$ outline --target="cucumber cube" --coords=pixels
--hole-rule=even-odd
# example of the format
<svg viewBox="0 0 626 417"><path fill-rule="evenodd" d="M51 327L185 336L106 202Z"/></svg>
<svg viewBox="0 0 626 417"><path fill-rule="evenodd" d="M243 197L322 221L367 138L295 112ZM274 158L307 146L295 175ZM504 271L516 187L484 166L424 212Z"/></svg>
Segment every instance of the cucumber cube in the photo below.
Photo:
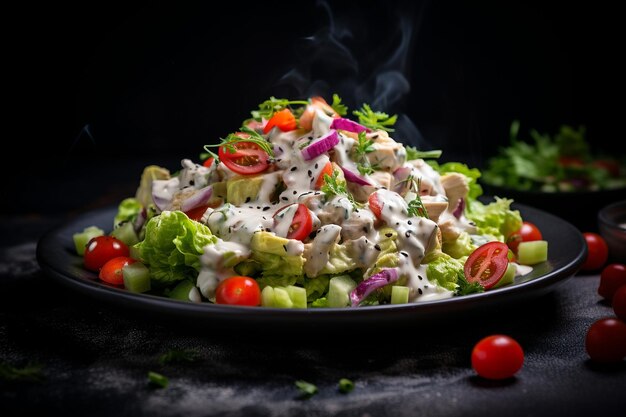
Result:
<svg viewBox="0 0 626 417"><path fill-rule="evenodd" d="M409 287L403 286L392 286L391 295L391 304L404 304L408 303L410 290Z"/></svg>
<svg viewBox="0 0 626 417"><path fill-rule="evenodd" d="M167 295L170 299L171 298L183 301L191 301L190 297L190 293L194 287L194 283L188 280L183 280L174 287Z"/></svg>
<svg viewBox="0 0 626 417"><path fill-rule="evenodd" d="M521 242L518 247L518 262L523 265L534 265L547 260L548 258L548 242L543 240L535 241Z"/></svg>
<svg viewBox="0 0 626 417"><path fill-rule="evenodd" d="M356 282L347 275L345 275L330 278L329 289L327 297L328 301L328 307L332 307L336 308L345 307L350 304L350 294L356 287Z"/></svg>
<svg viewBox="0 0 626 417"><path fill-rule="evenodd" d="M293 308L293 304L286 289L282 287L275 287L274 290L274 307L281 308Z"/></svg>
<svg viewBox="0 0 626 417"><path fill-rule="evenodd" d="M139 262L134 262L136 263L129 264L123 267L122 271L123 275L124 285L126 289L132 292L141 293L151 290L149 269L143 264Z"/></svg>
<svg viewBox="0 0 626 417"><path fill-rule="evenodd" d="M94 237L101 236L105 234L103 230L95 226L91 226L84 229L83 232L74 234L73 239L75 246L76 251L78 255L83 256L88 242Z"/></svg>
<svg viewBox="0 0 626 417"><path fill-rule="evenodd" d="M131 222L125 222L119 227L115 229L111 232L111 236L115 237L123 242L128 246L132 246L139 242L139 240Z"/></svg>
<svg viewBox="0 0 626 417"><path fill-rule="evenodd" d="M289 297L293 304L293 308L307 308L307 296L306 291L304 288L291 285L286 287L287 292Z"/></svg>
<svg viewBox="0 0 626 417"><path fill-rule="evenodd" d="M506 270L504 275L502 277L493 287L493 288L497 288L505 285L513 283L515 278L516 268L514 264L510 263L509 263Z"/></svg>
<svg viewBox="0 0 626 417"><path fill-rule="evenodd" d="M274 307L275 305L275 301L274 290L271 286L267 286L262 290L261 295L261 305L264 307Z"/></svg>

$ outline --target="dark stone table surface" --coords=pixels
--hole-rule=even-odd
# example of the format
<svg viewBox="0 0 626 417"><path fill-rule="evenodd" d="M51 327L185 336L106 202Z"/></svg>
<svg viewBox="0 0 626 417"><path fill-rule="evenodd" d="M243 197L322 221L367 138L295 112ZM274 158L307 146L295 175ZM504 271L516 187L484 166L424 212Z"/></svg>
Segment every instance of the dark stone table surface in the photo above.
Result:
<svg viewBox="0 0 626 417"><path fill-rule="evenodd" d="M597 296L598 274L577 274L546 295L529 302L431 326L381 329L373 323L370 329L332 331L307 334L277 329L198 328L192 323L173 323L123 310L68 290L42 273L35 259L36 242L44 232L86 210L115 201L133 190L131 186L104 188L105 197L88 190L81 196L87 204L48 200L40 211L31 199L23 204L34 209L0 215L0 363L21 367L33 362L42 365L40 381L0 381L0 415L163 416L411 416L470 415L493 416L552 416L615 415L626 410L626 361L607 368L593 364L583 348L586 331L595 320L612 315L612 309ZM480 338L495 333L507 334L518 340L526 352L524 367L514 378L498 382L483 380L470 368L471 349ZM158 357L173 349L194 349L198 355L192 363L161 364ZM300 379L316 384L320 392L309 398L302 398L294 383ZM168 388L160 389L148 385L147 372L156 371L170 378ZM353 392L340 394L337 385L340 378L348 378L356 383Z"/></svg>

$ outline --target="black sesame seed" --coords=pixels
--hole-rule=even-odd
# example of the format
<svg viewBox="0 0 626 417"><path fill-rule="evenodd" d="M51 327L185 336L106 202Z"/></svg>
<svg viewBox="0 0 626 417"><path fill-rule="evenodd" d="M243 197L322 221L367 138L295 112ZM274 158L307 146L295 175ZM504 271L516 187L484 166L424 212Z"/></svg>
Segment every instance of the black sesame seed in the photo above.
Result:
<svg viewBox="0 0 626 417"><path fill-rule="evenodd" d="M424 288L427 289L428 287L428 285L425 285Z"/></svg>
<svg viewBox="0 0 626 417"><path fill-rule="evenodd" d="M261 210L266 211L270 209L270 206L266 206Z"/></svg>
<svg viewBox="0 0 626 417"><path fill-rule="evenodd" d="M293 193L293 195L296 195L297 194L297 190L294 190Z"/></svg>
<svg viewBox="0 0 626 417"><path fill-rule="evenodd" d="M420 275L418 275L418 279L421 280L423 280L423 277Z"/></svg>
<svg viewBox="0 0 626 417"><path fill-rule="evenodd" d="M392 237L393 234L391 233L386 233L385 236L389 238Z"/></svg>
<svg viewBox="0 0 626 417"><path fill-rule="evenodd" d="M308 176L311 177L312 175L312 171L310 170L308 170Z"/></svg>
<svg viewBox="0 0 626 417"><path fill-rule="evenodd" d="M373 247L378 251L381 251L381 248L379 244L377 244Z"/></svg>
<svg viewBox="0 0 626 417"><path fill-rule="evenodd" d="M195 185L195 184L194 180L190 180L189 185L191 186Z"/></svg>
<svg viewBox="0 0 626 417"><path fill-rule="evenodd" d="M316 168L314 169L318 169L319 165L317 162L314 167Z"/></svg>
<svg viewBox="0 0 626 417"><path fill-rule="evenodd" d="M423 292L421 288L418 288L418 291L420 295L424 293Z"/></svg>
<svg viewBox="0 0 626 417"><path fill-rule="evenodd" d="M407 257L409 256L407 252L402 251L401 253L400 251L400 254L406 257Z"/></svg>
<svg viewBox="0 0 626 417"><path fill-rule="evenodd" d="M407 239L408 237L409 239L411 232L411 231L406 231L405 235Z"/></svg>
<svg viewBox="0 0 626 417"><path fill-rule="evenodd" d="M283 245L283 247L285 251L286 252L287 252L287 248L286 245Z"/></svg>
<svg viewBox="0 0 626 417"><path fill-rule="evenodd" d="M278 150L281 152L283 152L282 146L281 148L279 145Z"/></svg>
<svg viewBox="0 0 626 417"><path fill-rule="evenodd" d="M368 233L368 227L366 226L365 225L362 229L364 233Z"/></svg>
<svg viewBox="0 0 626 417"><path fill-rule="evenodd" d="M372 136L372 139L377 139L378 138L378 134L376 134Z"/></svg>
<svg viewBox="0 0 626 417"><path fill-rule="evenodd" d="M412 221L410 220L409 220L406 222L410 225L412 225Z"/></svg>
<svg viewBox="0 0 626 417"><path fill-rule="evenodd" d="M245 201L245 203L247 203L252 199L250 198L252 197L248 196Z"/></svg>
<svg viewBox="0 0 626 417"><path fill-rule="evenodd" d="M297 166L295 166L291 168L290 171L294 171L297 170Z"/></svg>
<svg viewBox="0 0 626 417"><path fill-rule="evenodd" d="M284 196L280 198L284 201L288 201L288 198Z"/></svg>
<svg viewBox="0 0 626 417"><path fill-rule="evenodd" d="M259 206L257 206L256 209L259 210L262 208Z"/></svg>

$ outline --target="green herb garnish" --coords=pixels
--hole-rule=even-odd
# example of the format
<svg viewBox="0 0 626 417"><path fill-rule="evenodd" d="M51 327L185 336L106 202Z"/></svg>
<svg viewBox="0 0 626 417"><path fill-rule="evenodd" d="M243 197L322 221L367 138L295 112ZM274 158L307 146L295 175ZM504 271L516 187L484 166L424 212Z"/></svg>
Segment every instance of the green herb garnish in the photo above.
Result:
<svg viewBox="0 0 626 417"><path fill-rule="evenodd" d="M166 388L169 382L169 379L161 374L152 371L148 371L148 379L150 384L161 388Z"/></svg>
<svg viewBox="0 0 626 417"><path fill-rule="evenodd" d="M229 153L235 153L236 151L234 144L242 142L251 142L256 144L271 157L274 157L273 147L267 140L256 131L245 126L240 128L240 132L248 134L250 137L244 137L240 136L236 133L231 133L225 138L221 138L220 144L204 145L204 149L214 157L218 161L217 155L210 151L210 147L224 147Z"/></svg>
<svg viewBox="0 0 626 417"><path fill-rule="evenodd" d="M429 218L427 211L422 201L420 196L419 191L421 187L421 178L417 178L417 189L416 196L413 200L408 203L408 207L407 211L409 216L417 216L422 217ZM416 181L412 179L411 181L413 185ZM413 176L409 176L410 179Z"/></svg>
<svg viewBox="0 0 626 417"><path fill-rule="evenodd" d="M395 130L391 127L397 122L397 115L390 116L386 113L373 111L368 104L363 104L361 109L353 111L353 114L359 118L359 123L374 130L384 130L388 132L392 132Z"/></svg>
<svg viewBox="0 0 626 417"><path fill-rule="evenodd" d="M333 94L333 101L331 105L331 106L335 111L335 112L341 116L345 116L346 115L348 111L348 107L346 105L342 104L342 99L337 95L339 94Z"/></svg>
<svg viewBox="0 0 626 417"><path fill-rule="evenodd" d="M309 101L303 100L292 100L276 98L272 96L267 100L258 105L258 110L251 111L252 116L255 120L261 122L263 118L266 120L270 119L275 112L282 110L289 107L293 105L298 105L307 106L309 103Z"/></svg>
<svg viewBox="0 0 626 417"><path fill-rule="evenodd" d="M368 139L365 132L360 132L358 135L358 140L356 144L353 148L356 154L355 159L357 163L357 168L361 175L366 175L370 174L374 172L374 167L370 164L369 160L366 155L371 152L375 151L372 140Z"/></svg>
<svg viewBox="0 0 626 417"><path fill-rule="evenodd" d="M29 381L38 382L43 380L44 378L42 371L43 367L41 364L28 364L23 367L16 367L4 362L0 362L0 379L7 381Z"/></svg>
<svg viewBox="0 0 626 417"><path fill-rule="evenodd" d="M416 148L409 145L405 146L407 158L407 161L419 159L434 159L439 158L442 154L442 150L420 151Z"/></svg>
<svg viewBox="0 0 626 417"><path fill-rule="evenodd" d="M343 393L347 393L351 392L354 388L355 387L354 382L346 378L342 378L339 380L338 387L340 392Z"/></svg>
<svg viewBox="0 0 626 417"><path fill-rule="evenodd" d="M309 397L315 395L318 391L318 390L317 386L313 384L303 380L299 380L295 382L296 386L304 396Z"/></svg>
<svg viewBox="0 0 626 417"><path fill-rule="evenodd" d="M461 272L456 276L458 277L457 282L458 287L455 292L456 296L466 295L474 293L480 293L484 292L484 287L477 282L472 283L468 282L464 274Z"/></svg>
<svg viewBox="0 0 626 417"><path fill-rule="evenodd" d="M364 206L362 204L357 202L352 195L347 189L347 185L346 180L342 181L338 179L338 171L334 170L331 176L324 173L324 183L321 188L321 191L325 193L329 197L334 195L339 196L343 196L347 198L353 206L356 210L357 209Z"/></svg>
<svg viewBox="0 0 626 417"><path fill-rule="evenodd" d="M197 350L191 349L186 349L182 350L178 349L173 349L159 356L159 363L164 364L162 365L173 363L193 363L199 359L199 354Z"/></svg>

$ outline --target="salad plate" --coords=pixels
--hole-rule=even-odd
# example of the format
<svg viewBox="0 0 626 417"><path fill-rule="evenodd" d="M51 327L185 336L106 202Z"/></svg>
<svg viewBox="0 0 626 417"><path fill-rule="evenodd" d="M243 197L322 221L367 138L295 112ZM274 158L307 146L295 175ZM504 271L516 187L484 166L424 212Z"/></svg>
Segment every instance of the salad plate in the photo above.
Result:
<svg viewBox="0 0 626 417"><path fill-rule="evenodd" d="M83 295L97 299L115 308L127 308L166 320L190 320L194 325L281 326L291 325L335 328L351 325L383 326L389 324L412 324L429 323L436 319L447 319L471 313L483 312L514 303L523 303L550 292L575 274L586 257L586 246L582 235L574 226L560 218L544 211L515 202L511 208L519 210L524 219L538 226L549 243L548 261L535 266L530 273L516 278L513 284L484 292L437 300L406 304L371 306L355 308L324 308L290 309L246 307L187 302L154 295L134 293L108 285L98 280L97 275L83 268L83 259L75 253L72 235L78 230L94 225L107 230L117 210L115 206L108 207L85 213L46 233L40 240L37 247L37 259L43 271L57 282Z"/></svg>

